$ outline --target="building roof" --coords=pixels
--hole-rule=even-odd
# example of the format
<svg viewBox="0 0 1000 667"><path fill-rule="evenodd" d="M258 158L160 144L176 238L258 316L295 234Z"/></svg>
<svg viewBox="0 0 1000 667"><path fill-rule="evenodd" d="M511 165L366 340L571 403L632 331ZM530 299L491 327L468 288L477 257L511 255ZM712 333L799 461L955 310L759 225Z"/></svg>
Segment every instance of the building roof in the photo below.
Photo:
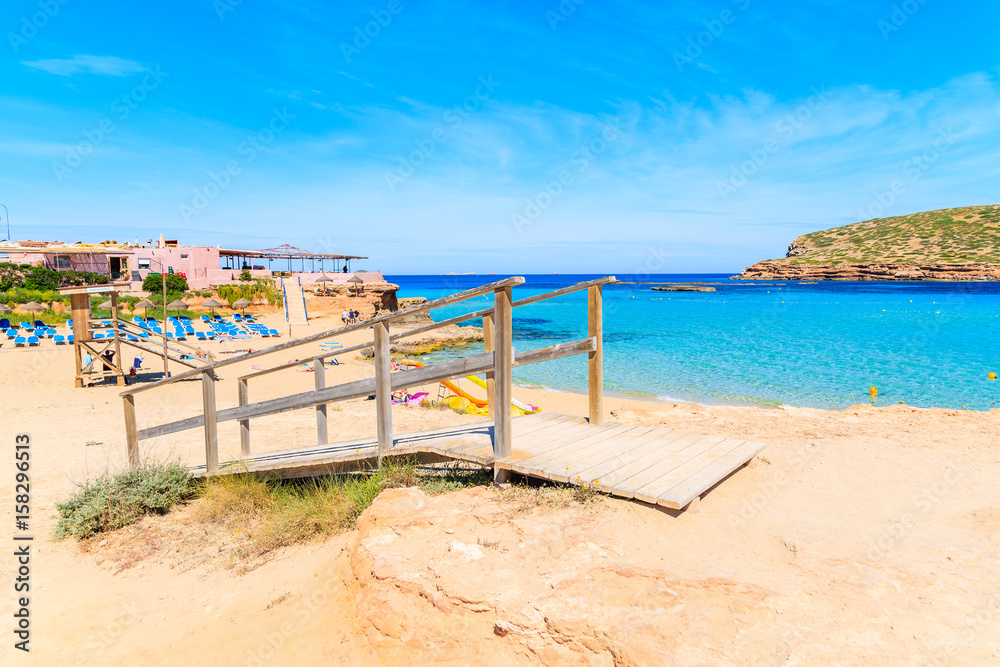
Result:
<svg viewBox="0 0 1000 667"><path fill-rule="evenodd" d="M335 254L315 253L286 244L277 247L260 250L241 250L219 249L220 256L247 257L273 259L312 259L323 260L368 259L367 257Z"/></svg>

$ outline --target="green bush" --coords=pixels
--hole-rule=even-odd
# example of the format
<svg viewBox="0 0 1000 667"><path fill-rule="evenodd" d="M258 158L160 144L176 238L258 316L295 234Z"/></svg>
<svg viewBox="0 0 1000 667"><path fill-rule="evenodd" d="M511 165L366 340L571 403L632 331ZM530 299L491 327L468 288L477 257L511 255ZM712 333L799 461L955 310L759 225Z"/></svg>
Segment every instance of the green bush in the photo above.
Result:
<svg viewBox="0 0 1000 667"><path fill-rule="evenodd" d="M0 291L5 292L17 288L32 290L54 290L60 287L86 285L105 284L109 282L108 276L89 272L71 271L54 271L42 267L5 262L0 264Z"/></svg>
<svg viewBox="0 0 1000 667"><path fill-rule="evenodd" d="M243 269L239 275L238 279L243 282L249 282L253 281L253 277L248 269Z"/></svg>
<svg viewBox="0 0 1000 667"><path fill-rule="evenodd" d="M85 539L101 532L120 528L132 524L146 514L156 513L161 514L192 494L193 481L187 469L179 463L166 464L153 464L127 470L114 476L106 473L82 485L81 490L66 501L56 505L59 515L55 531L55 539L72 538Z"/></svg>
<svg viewBox="0 0 1000 667"><path fill-rule="evenodd" d="M176 274L168 274L166 284L168 293L182 293L187 292L189 288L186 279ZM162 293L162 283L161 274L157 273L149 273L143 281L141 290L156 294Z"/></svg>

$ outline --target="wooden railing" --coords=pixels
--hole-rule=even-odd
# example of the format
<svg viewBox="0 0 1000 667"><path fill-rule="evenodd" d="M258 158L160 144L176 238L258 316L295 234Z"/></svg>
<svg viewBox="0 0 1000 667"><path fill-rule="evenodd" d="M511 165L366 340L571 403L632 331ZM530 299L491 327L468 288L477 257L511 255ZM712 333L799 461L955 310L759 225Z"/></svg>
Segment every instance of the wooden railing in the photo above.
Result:
<svg viewBox="0 0 1000 667"><path fill-rule="evenodd" d="M378 460L388 453L393 443L391 400L393 391L485 372L489 412L494 424L494 454L497 459L511 454L512 368L580 354L588 354L589 414L591 424L603 422L602 323L602 285L615 282L613 275L526 298L512 302L512 287L524 283L524 277L513 277L366 320L183 372L147 385L134 387L122 392L129 462L132 466L140 464L139 441L195 428L204 429L207 473L218 471L218 423L235 420L240 422L241 458L251 456L251 419L309 407L316 410L318 445L328 444L327 404L374 394L376 399ZM535 350L512 354L512 309L585 289L588 290L588 337ZM484 318L484 352L403 372L390 372L390 342L477 318ZM248 374L238 377L238 407L220 410L216 408L215 370L272 353L322 341L371 326L375 340ZM200 375L202 383L202 414L138 430L136 420L135 395ZM315 387L312 391L251 403L249 380L304 364L313 363ZM389 322L489 293L495 294L492 307L389 335ZM374 347L375 377L327 387L325 380L325 359ZM508 472L494 469L499 482Z"/></svg>

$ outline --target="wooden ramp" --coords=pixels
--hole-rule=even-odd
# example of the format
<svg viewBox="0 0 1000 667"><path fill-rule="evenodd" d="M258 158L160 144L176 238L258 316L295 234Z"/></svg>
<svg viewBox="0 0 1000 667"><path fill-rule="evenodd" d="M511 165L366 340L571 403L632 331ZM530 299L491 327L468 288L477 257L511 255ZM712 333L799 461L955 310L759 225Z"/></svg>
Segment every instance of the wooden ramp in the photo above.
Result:
<svg viewBox="0 0 1000 667"><path fill-rule="evenodd" d="M616 423L592 425L586 419L555 414L542 414L512 419L512 455L493 461L493 424L488 422L395 436L386 456L414 455L425 461L461 460L511 471L531 477L562 483L593 486L600 491L680 510L750 460L765 447L761 443ZM273 473L281 477L301 477L372 466L378 458L377 438L367 439L265 453L222 465L217 474L245 472ZM197 477L207 474L204 465L192 470Z"/></svg>

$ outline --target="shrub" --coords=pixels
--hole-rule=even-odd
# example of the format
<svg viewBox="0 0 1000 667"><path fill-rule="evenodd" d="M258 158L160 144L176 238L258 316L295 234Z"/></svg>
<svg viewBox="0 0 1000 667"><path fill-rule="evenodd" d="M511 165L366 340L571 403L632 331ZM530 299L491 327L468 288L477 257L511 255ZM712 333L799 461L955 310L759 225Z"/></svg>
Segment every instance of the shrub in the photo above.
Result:
<svg viewBox="0 0 1000 667"><path fill-rule="evenodd" d="M17 288L33 290L54 290L60 287L99 284L106 284L109 280L108 276L89 272L71 271L54 271L42 267L5 262L0 264L0 291L4 292Z"/></svg>
<svg viewBox="0 0 1000 667"><path fill-rule="evenodd" d="M167 274L166 286L168 293L182 293L187 292L189 288L186 279L176 274ZM155 294L160 294L162 291L162 283L161 274L157 273L149 273L143 281L141 290Z"/></svg>
<svg viewBox="0 0 1000 667"><path fill-rule="evenodd" d="M163 514L174 505L190 496L192 491L192 479L186 468L178 463L166 464L153 464L127 470L114 476L106 473L82 485L80 491L66 501L55 505L60 515L55 530L55 539L69 537L83 539L105 531L117 529L132 524L146 514L155 513Z"/></svg>
<svg viewBox="0 0 1000 667"><path fill-rule="evenodd" d="M249 282L253 281L253 277L248 269L243 269L239 275L238 279L243 282Z"/></svg>

